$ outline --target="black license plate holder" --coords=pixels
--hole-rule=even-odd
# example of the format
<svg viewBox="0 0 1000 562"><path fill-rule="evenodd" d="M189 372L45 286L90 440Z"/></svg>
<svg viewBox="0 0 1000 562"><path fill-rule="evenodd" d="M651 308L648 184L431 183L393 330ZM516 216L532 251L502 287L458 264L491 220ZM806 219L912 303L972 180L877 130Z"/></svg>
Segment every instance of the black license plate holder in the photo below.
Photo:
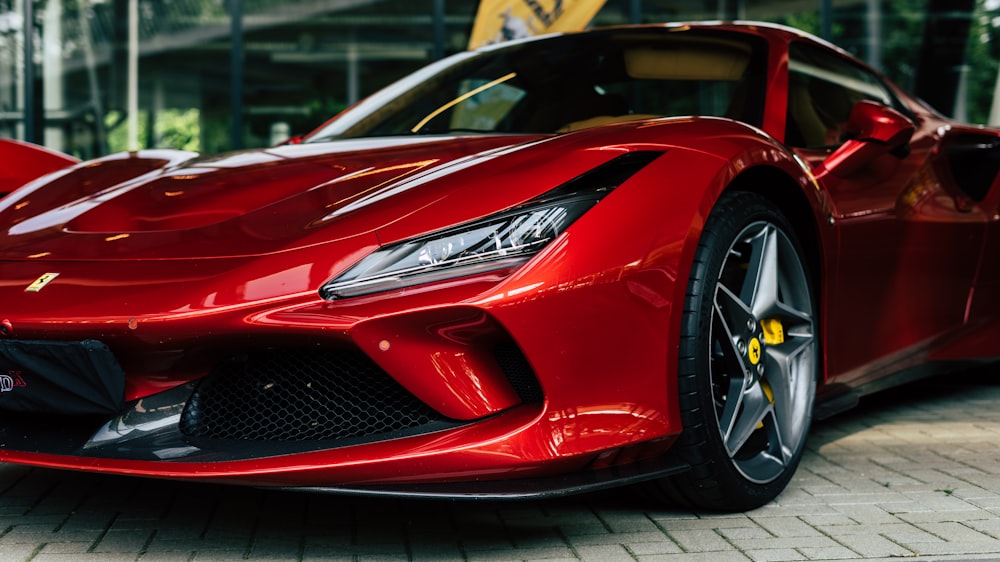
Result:
<svg viewBox="0 0 1000 562"><path fill-rule="evenodd" d="M114 355L105 344L96 340L64 341L0 340L0 412L55 415L106 415L119 413L124 405L125 374Z"/></svg>

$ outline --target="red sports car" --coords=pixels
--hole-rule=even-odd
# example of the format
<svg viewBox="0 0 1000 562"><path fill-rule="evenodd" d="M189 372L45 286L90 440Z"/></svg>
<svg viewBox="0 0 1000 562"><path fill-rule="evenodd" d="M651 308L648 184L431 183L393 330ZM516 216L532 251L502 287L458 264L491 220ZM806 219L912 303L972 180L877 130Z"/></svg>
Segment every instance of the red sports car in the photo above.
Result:
<svg viewBox="0 0 1000 562"><path fill-rule="evenodd" d="M214 156L150 149L79 163L18 144L0 144L5 177L21 178L0 203L0 461L97 472L367 494L533 498L640 481L667 500L702 509L744 510L771 501L793 476L812 420L852 406L863 394L952 365L999 356L1000 132L950 122L839 49L795 30L767 24L689 24L610 28L506 43L440 60L363 101L291 145Z"/></svg>

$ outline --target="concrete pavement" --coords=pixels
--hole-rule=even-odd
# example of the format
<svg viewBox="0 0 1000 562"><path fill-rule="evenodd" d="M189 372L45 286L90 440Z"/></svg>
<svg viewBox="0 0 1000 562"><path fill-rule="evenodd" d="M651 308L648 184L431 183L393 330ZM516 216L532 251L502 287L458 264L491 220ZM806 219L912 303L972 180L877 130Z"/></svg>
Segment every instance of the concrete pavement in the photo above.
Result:
<svg viewBox="0 0 1000 562"><path fill-rule="evenodd" d="M698 514L646 502L635 494L619 491L526 503L374 500L70 473L0 464L0 561L346 560L482 561L533 560L652 561L837 560L917 558L921 560L1000 560L1000 371L994 368L963 376L933 379L864 400L858 409L814 426L804 461L788 489L774 503L750 512L735 514Z"/></svg>

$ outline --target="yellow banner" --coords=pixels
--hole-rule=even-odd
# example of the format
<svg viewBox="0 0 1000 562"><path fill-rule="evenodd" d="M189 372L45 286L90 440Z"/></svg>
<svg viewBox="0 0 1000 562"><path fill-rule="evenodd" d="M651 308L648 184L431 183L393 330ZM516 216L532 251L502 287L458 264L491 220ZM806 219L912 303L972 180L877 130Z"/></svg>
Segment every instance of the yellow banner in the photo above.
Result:
<svg viewBox="0 0 1000 562"><path fill-rule="evenodd" d="M546 33L584 30L607 0L481 0L469 42L469 49L474 49L484 45Z"/></svg>

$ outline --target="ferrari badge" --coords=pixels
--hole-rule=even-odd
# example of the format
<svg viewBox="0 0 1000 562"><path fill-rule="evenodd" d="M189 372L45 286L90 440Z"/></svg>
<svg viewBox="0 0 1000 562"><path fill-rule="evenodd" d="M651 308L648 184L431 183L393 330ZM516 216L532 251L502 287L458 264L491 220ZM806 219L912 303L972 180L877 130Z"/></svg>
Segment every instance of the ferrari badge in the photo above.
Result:
<svg viewBox="0 0 1000 562"><path fill-rule="evenodd" d="M60 275L58 273L45 273L28 286L25 290L25 292L38 292Z"/></svg>

